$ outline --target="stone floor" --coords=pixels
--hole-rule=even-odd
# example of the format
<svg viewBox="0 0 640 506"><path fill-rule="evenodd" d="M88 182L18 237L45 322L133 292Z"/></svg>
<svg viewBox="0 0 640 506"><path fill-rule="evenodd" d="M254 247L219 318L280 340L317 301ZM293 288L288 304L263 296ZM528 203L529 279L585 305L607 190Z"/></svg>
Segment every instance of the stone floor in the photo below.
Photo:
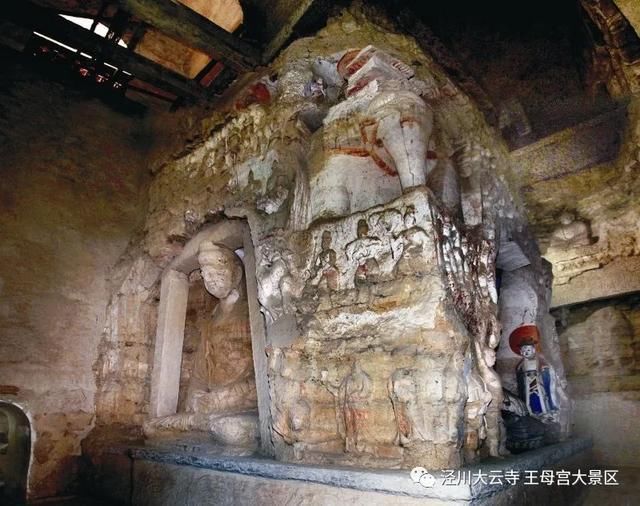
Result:
<svg viewBox="0 0 640 506"><path fill-rule="evenodd" d="M619 468L619 472L617 475L617 481L621 484L618 486L607 486L591 487L582 506L602 506L606 505L625 506L636 506L640 504L640 467L637 468Z"/></svg>
<svg viewBox="0 0 640 506"><path fill-rule="evenodd" d="M640 468L620 468L617 477L617 481L621 484L618 486L611 486L591 487L584 501L580 506L602 506L606 505L625 506L636 506L640 504ZM115 506L116 503L83 496L46 500L33 503L33 506Z"/></svg>

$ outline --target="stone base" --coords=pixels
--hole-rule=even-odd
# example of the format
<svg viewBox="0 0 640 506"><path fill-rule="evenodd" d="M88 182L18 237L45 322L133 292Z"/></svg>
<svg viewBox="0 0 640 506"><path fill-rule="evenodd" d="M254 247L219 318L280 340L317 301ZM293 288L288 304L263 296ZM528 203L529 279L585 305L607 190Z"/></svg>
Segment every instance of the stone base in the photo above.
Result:
<svg viewBox="0 0 640 506"><path fill-rule="evenodd" d="M146 448L170 453L181 452L192 454L199 454L216 455L228 457L244 457L255 456L258 452L256 448L250 448L238 446L228 446L219 444L212 442L208 434L203 434L199 436L181 437L158 437L146 439L144 444Z"/></svg>
<svg viewBox="0 0 640 506"><path fill-rule="evenodd" d="M234 505L247 504L268 506L282 504L330 505L347 503L366 506L385 505L417 506L455 504L533 504L560 505L576 504L586 491L587 486L526 485L524 471L559 470L589 472L591 440L574 439L565 442L501 460L493 459L454 472L456 484L445 484L446 473L439 471L431 473L436 477L434 486L428 488L412 480L409 471L376 471L288 464L266 459L223 456L209 452L183 452L140 447L103 454L103 463L96 477L96 489L121 504L142 505ZM480 470L486 475L492 473L504 476L513 471L520 472L519 482L512 486L504 480L502 484L469 483L468 476L475 478Z"/></svg>

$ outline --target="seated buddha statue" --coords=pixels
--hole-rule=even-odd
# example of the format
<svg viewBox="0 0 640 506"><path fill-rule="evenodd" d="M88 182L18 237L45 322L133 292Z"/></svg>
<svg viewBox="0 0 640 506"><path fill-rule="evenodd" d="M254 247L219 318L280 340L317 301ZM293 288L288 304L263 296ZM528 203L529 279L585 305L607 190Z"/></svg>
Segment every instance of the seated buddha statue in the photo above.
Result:
<svg viewBox="0 0 640 506"><path fill-rule="evenodd" d="M173 435L184 433L207 433L215 442L235 446L255 446L258 435L257 422L257 397L251 345L248 303L241 260L232 250L209 241L200 244L198 252L198 261L206 290L219 300L202 335L195 354L192 371L187 389L184 412L153 419L146 422L143 428L147 437Z"/></svg>

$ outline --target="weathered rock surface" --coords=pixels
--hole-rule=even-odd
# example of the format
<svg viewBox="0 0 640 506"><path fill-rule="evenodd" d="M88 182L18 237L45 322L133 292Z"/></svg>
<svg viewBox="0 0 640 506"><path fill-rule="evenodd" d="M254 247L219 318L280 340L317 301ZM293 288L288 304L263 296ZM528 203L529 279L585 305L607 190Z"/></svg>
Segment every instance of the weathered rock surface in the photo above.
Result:
<svg viewBox="0 0 640 506"><path fill-rule="evenodd" d="M639 298L636 294L563 308L554 312L559 322L559 335L567 372L567 376L574 398L575 420L575 431L582 435L587 435L594 438L594 452L597 459L604 464L633 466L638 452L638 428L634 421L640 414L640 358L639 354L640 330L640 313Z"/></svg>
<svg viewBox="0 0 640 506"><path fill-rule="evenodd" d="M475 106L411 38L380 29L355 9L339 15L314 37L297 41L281 54L269 71L241 90L225 121L216 115L199 144L167 162L153 178L144 234L121 261L102 346L112 354L100 364L98 407L99 423L127 422L136 427L148 417L147 389L152 355L139 356L138 371L147 370L145 381L123 372L120 364L131 360L122 336L144 347L153 347L152 332L160 270L169 267L204 226L246 219L255 251L257 296L264 319L267 365L256 369L256 385L268 386L266 406L258 403L261 427L266 423L272 451L278 459L378 467L451 466L501 452L504 435L500 427L501 380L493 368L500 337L495 266L502 244L511 244L500 265L515 269L527 265L531 276L546 280L548 275L517 198L513 194L506 146L494 135ZM550 284L544 280L533 287L538 305L530 311L546 333L550 352L557 343L546 318ZM269 92L269 100L251 104L247 97L258 84ZM188 324L183 377L188 373L194 321Z"/></svg>

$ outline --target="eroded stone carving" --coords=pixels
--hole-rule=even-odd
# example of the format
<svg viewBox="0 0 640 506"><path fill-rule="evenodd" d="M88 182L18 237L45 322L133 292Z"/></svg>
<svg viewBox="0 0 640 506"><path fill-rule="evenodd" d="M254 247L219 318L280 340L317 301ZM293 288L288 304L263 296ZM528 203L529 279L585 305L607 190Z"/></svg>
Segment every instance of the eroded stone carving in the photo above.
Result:
<svg viewBox="0 0 640 506"><path fill-rule="evenodd" d="M274 188L256 201L256 207L267 214L273 214L279 211L289 196L289 191L285 180L284 182L282 177L279 177Z"/></svg>
<svg viewBox="0 0 640 506"><path fill-rule="evenodd" d="M321 250L316 258L316 260L308 282L311 286L318 287L319 290L327 292L337 290L339 285L339 272L337 266L337 257L336 252L332 247L332 235L330 231L326 230L322 233Z"/></svg>
<svg viewBox="0 0 640 506"><path fill-rule="evenodd" d="M495 245L484 239L474 239L461 235L453 221L443 216L439 218L441 230L439 249L454 302L472 336L472 350L475 364L480 377L491 397L484 415L486 427L486 442L491 456L498 456L507 453L505 445L506 437L502 424L500 409L503 394L501 380L494 368L496 359L495 350L499 343L500 327L497 317L497 294L495 284ZM469 458L478 448L473 436L467 442L466 451ZM465 422L471 426L477 425L475 410L469 410ZM470 390L472 395L477 386L472 378Z"/></svg>
<svg viewBox="0 0 640 506"><path fill-rule="evenodd" d="M433 116L430 109L420 97L409 91L389 91L378 95L370 103L365 114L370 117L361 123L363 139L376 163L385 171L398 174L401 186L405 190L425 184L427 175L427 148L433 124Z"/></svg>
<svg viewBox="0 0 640 506"><path fill-rule="evenodd" d="M248 317L248 310L242 263L235 253L227 248L209 241L200 243L198 258L201 273L206 290L218 300L209 327L202 337L196 355L186 395L185 412L154 419L145 423L144 430L149 437L168 433L198 431L207 433L218 443L242 446L255 446L257 434L257 416L255 412L257 400Z"/></svg>
<svg viewBox="0 0 640 506"><path fill-rule="evenodd" d="M389 200L417 186L422 186L435 163L434 131L434 116L431 106L424 100L434 96L431 91L436 87L416 78L413 69L397 58L372 46L368 46L361 50L352 50L344 53L337 65L337 73L347 81L346 99L330 107L323 122L323 149L329 155L318 167L312 169L311 186L312 218L346 215Z"/></svg>
<svg viewBox="0 0 640 506"><path fill-rule="evenodd" d="M295 460L300 460L304 455L304 451L312 446L320 444L329 438L324 434L312 434L309 429L310 427L311 407L307 401L303 399L298 399L287 409L281 409L277 411L277 415L274 421L274 431L282 438L285 443L292 446Z"/></svg>
<svg viewBox="0 0 640 506"><path fill-rule="evenodd" d="M498 128L503 131L503 135L512 142L517 140L518 138L525 137L532 133L532 128L523 106L517 97L513 96L499 103L498 112Z"/></svg>
<svg viewBox="0 0 640 506"><path fill-rule="evenodd" d="M418 400L418 372L414 369L399 369L393 373L388 382L388 391L393 407L397 431L395 442L401 446L408 446L415 440L424 440L426 437L426 432L422 425L421 406Z"/></svg>
<svg viewBox="0 0 640 506"><path fill-rule="evenodd" d="M323 370L322 379L323 383L327 389L334 397L336 413L336 421L338 432L344 441L345 451L349 453L366 451L366 447L363 441L362 435L368 416L369 409L368 404L371 396L372 382L370 377L357 362L353 363L350 373L339 383L333 382L328 379L328 372Z"/></svg>
<svg viewBox="0 0 640 506"><path fill-rule="evenodd" d="M592 244L591 232L587 223L578 219L574 213L566 211L559 216L560 225L553 232L551 238L551 247L567 248L570 247L587 246Z"/></svg>
<svg viewBox="0 0 640 506"><path fill-rule="evenodd" d="M422 83L414 79L410 81L414 74L413 69L397 59L369 45L360 52L347 52L338 64L338 70L348 81L347 95L352 96L360 93L374 93L364 112L364 117L360 123L361 136L366 150L381 169L390 174L398 174L403 190L425 184L427 173L427 150L433 126L433 114L430 108L420 96L425 87Z"/></svg>
<svg viewBox="0 0 640 506"><path fill-rule="evenodd" d="M373 237L369 235L369 226L366 219L360 219L357 225L357 238L346 245L346 252L347 258L357 264L354 281L355 285L361 285L379 279L380 274L378 262L376 258L384 248L382 241L377 237Z"/></svg>
<svg viewBox="0 0 640 506"><path fill-rule="evenodd" d="M425 249L434 246L424 230L417 225L416 211L414 205L409 205L405 210L403 218L404 229L398 236L402 243L402 252L397 264L398 273L402 275L419 274L425 273L429 268L429 262L425 260L424 255Z"/></svg>
<svg viewBox="0 0 640 506"><path fill-rule="evenodd" d="M491 152L477 139L470 139L463 142L458 148L454 156L457 163L458 171L460 178L460 195L462 206L462 211L465 224L469 226L475 226L482 223L483 200L481 182L483 175L483 170L492 164Z"/></svg>
<svg viewBox="0 0 640 506"><path fill-rule="evenodd" d="M484 382L475 371L471 371L467 383L467 398L464 409L465 429L464 443L465 461L471 462L476 461L481 444L487 437L485 419L488 407L492 400L492 396Z"/></svg>
<svg viewBox="0 0 640 506"><path fill-rule="evenodd" d="M370 376L364 371L356 360L353 365L352 369L343 382L343 409L345 424L345 448L346 452L361 451L365 449L363 443L361 434L365 425L369 410L368 402L371 396L372 382Z"/></svg>
<svg viewBox="0 0 640 506"><path fill-rule="evenodd" d="M379 210L374 209L355 220L351 220L348 227L341 227L336 231L325 230L320 234L314 233L312 237L312 250L318 251L312 261L297 260L301 265L308 264L307 268L298 268L306 282L307 288L304 293L311 294L310 290L323 284L325 288L320 292L325 293L392 281L399 273L403 275L422 275L433 267L434 254L432 241L422 227L418 226L418 220L431 219L427 209L423 206L418 210L414 204L408 204Z"/></svg>
<svg viewBox="0 0 640 506"><path fill-rule="evenodd" d="M295 59L285 56L271 75L278 75L267 101L260 101L260 86L247 91L250 102L211 135L203 149L175 170L163 171L156 193L165 197L175 178L186 188L193 215L184 234L184 214L177 203L166 213L159 204L149 243L154 251L164 250L167 232L189 236L205 217L225 210L247 218L256 252L258 299L266 320L266 345L268 388L273 442L277 459L389 468L422 465L432 468L456 467L485 455L501 455L503 438L500 414L502 387L493 366L500 328L496 313L495 251L497 242L523 230L524 219L510 202L506 184L496 182L506 169L501 148L467 99L426 56L414 53L412 42L400 48L377 37L367 42L360 34L353 44L361 49L346 52L328 36L313 53L303 46ZM158 428L208 431L216 429L219 441L232 441L238 436L222 434L223 428L243 427L232 408L235 397L250 398L246 383L221 384L220 395L213 396L210 388L194 388L186 412L156 423ZM228 378L246 379L243 358L221 365L212 348L209 362ZM534 265L538 252L523 247ZM414 69L401 61L420 61ZM173 224L174 206L181 223Z"/></svg>
<svg viewBox="0 0 640 506"><path fill-rule="evenodd" d="M283 315L292 311L292 302L295 297L299 297L304 285L302 274L295 269L294 254L279 240L272 243L266 242L260 247L261 259L257 267L258 295L263 312L268 324L272 323Z"/></svg>

